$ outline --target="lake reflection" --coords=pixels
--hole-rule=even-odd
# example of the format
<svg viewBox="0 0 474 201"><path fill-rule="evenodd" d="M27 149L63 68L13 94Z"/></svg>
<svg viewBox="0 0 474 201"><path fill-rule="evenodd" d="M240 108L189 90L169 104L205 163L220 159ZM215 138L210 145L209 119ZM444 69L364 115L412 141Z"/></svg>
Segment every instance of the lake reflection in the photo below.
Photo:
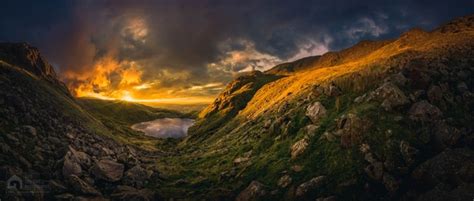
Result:
<svg viewBox="0 0 474 201"><path fill-rule="evenodd" d="M131 128L135 130L144 132L148 136L159 138L182 138L186 136L189 127L194 123L194 119L180 118L161 118L163 119L158 119L151 121L134 124Z"/></svg>

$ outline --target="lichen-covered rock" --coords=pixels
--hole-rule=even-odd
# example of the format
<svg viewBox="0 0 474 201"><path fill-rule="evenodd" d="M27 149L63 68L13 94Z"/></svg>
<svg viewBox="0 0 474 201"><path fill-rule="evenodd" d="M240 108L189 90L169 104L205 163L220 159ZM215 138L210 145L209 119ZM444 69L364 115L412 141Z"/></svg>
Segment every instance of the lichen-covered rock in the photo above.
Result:
<svg viewBox="0 0 474 201"><path fill-rule="evenodd" d="M409 100L406 96L402 90L401 90L395 85L389 82L388 82L386 83L385 83L374 91L369 95L368 101L373 100L371 99L382 101L381 106L387 111L389 111L396 107L402 106L410 102L409 101Z"/></svg>
<svg viewBox="0 0 474 201"><path fill-rule="evenodd" d="M287 175L285 175L281 177L278 182L278 186L282 188L286 188L287 187L292 183L292 179L291 176Z"/></svg>
<svg viewBox="0 0 474 201"><path fill-rule="evenodd" d="M302 139L293 144L291 148L291 158L294 159L298 157L300 155L305 151L309 144L309 141L306 137Z"/></svg>
<svg viewBox="0 0 474 201"><path fill-rule="evenodd" d="M321 119L322 118L326 115L327 111L325 107L319 102L316 102L308 106L306 113L306 114L311 120L314 124L318 124Z"/></svg>

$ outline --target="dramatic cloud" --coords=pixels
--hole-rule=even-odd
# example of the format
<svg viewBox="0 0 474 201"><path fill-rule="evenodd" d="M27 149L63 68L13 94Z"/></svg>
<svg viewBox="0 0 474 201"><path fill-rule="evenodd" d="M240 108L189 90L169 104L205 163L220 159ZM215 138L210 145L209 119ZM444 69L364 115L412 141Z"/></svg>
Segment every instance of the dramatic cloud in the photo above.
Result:
<svg viewBox="0 0 474 201"><path fill-rule="evenodd" d="M382 39L394 37L412 27L432 28L457 16L474 13L474 1L465 0L454 3L443 1L400 1L389 3L372 0L355 1L329 0L292 2L285 0L267 1L233 0L223 1L207 0L203 1L187 0L168 1L164 0L76 0L66 1L58 0L38 1L6 0L0 9L1 41L25 41L37 46L56 67L61 77L77 95L109 98L163 100L167 98L171 101L191 99L209 101L239 72L253 70L265 70L279 63L341 49L365 39Z"/></svg>

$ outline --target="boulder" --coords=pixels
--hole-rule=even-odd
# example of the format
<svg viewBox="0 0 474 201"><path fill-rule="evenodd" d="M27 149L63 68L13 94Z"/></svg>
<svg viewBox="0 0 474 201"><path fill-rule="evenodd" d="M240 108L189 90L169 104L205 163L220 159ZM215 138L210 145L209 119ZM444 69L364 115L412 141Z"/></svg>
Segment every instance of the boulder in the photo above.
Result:
<svg viewBox="0 0 474 201"><path fill-rule="evenodd" d="M382 101L381 106L387 111L389 111L396 107L405 105L405 104L409 103L409 100L405 94L395 85L389 82L388 82L386 83L385 83L370 94L368 99L369 101L373 99L377 100Z"/></svg>
<svg viewBox="0 0 474 201"><path fill-rule="evenodd" d="M308 116L314 124L318 124L321 119L322 118L326 115L327 111L325 107L319 102L316 102L308 106L306 113L306 116Z"/></svg>
<svg viewBox="0 0 474 201"><path fill-rule="evenodd" d="M364 169L368 176L373 179L378 181L381 180L384 173L383 164L382 162L375 162L369 165Z"/></svg>
<svg viewBox="0 0 474 201"><path fill-rule="evenodd" d="M389 82L394 84L398 86L403 86L407 84L408 80L402 73L397 73L392 75L391 75L385 79L384 78L384 82L389 83Z"/></svg>
<svg viewBox="0 0 474 201"><path fill-rule="evenodd" d="M342 91L338 88L340 87L338 87L332 83L328 86L328 87L326 91L326 95L329 96L333 97L338 96L342 94Z"/></svg>
<svg viewBox="0 0 474 201"><path fill-rule="evenodd" d="M239 194L236 198L235 200L238 201L246 201L261 200L267 193L266 187L264 185L257 181L252 181L248 186L247 188L246 188L241 192Z"/></svg>
<svg viewBox="0 0 474 201"><path fill-rule="evenodd" d="M338 130L335 131L335 135L341 136L341 146L345 148L348 148L361 143L362 142L362 138L365 132L370 128L372 124L369 120L361 118L354 114L349 114L342 117L338 120L337 127Z"/></svg>
<svg viewBox="0 0 474 201"><path fill-rule="evenodd" d="M28 125L26 125L21 128L23 132L24 133L30 136L31 137L35 137L37 136L37 132L36 128L33 127Z"/></svg>
<svg viewBox="0 0 474 201"><path fill-rule="evenodd" d="M287 175L285 175L281 177L278 182L278 186L282 188L286 188L287 187L292 183L292 179L291 176Z"/></svg>
<svg viewBox="0 0 474 201"><path fill-rule="evenodd" d="M430 87L427 93L428 99L431 103L435 103L439 102L442 98L443 94L442 88L436 85L434 85Z"/></svg>
<svg viewBox="0 0 474 201"><path fill-rule="evenodd" d="M442 184L438 185L434 188L418 197L417 201L444 201L448 200L455 201L472 200L474 196L474 184L470 183L465 183L453 189L448 186L449 185Z"/></svg>
<svg viewBox="0 0 474 201"><path fill-rule="evenodd" d="M309 144L309 141L306 137L302 139L293 144L291 148L291 158L294 159L298 157L300 155L305 151Z"/></svg>
<svg viewBox="0 0 474 201"><path fill-rule="evenodd" d="M124 165L108 159L103 159L98 161L94 164L94 165L91 170L92 173L96 178L111 182L115 182L120 180L123 176L124 169Z"/></svg>
<svg viewBox="0 0 474 201"><path fill-rule="evenodd" d="M395 179L394 177L387 173L383 175L383 177L382 181L384 185L387 190L388 191L392 193L396 192L399 188L400 182Z"/></svg>
<svg viewBox="0 0 474 201"><path fill-rule="evenodd" d="M408 142L404 141L401 141L400 144L400 152L407 166L411 166L415 161L415 159L419 151L415 148L411 146Z"/></svg>
<svg viewBox="0 0 474 201"><path fill-rule="evenodd" d="M326 180L326 176L317 176L319 177L315 177L310 180L299 185L296 190L295 195L298 197L303 197L307 195L310 192L322 186Z"/></svg>
<svg viewBox="0 0 474 201"><path fill-rule="evenodd" d="M78 176L82 173L82 168L87 169L91 166L91 161L90 156L85 153L80 151L76 151L75 149L70 146L68 151L64 157L63 168L62 170L63 176L75 175L79 175Z"/></svg>
<svg viewBox="0 0 474 201"><path fill-rule="evenodd" d="M125 172L124 181L124 183L129 185L139 187L143 187L147 180L150 179L151 176L153 172L151 171L149 171L143 168L139 165L137 165Z"/></svg>
<svg viewBox="0 0 474 201"><path fill-rule="evenodd" d="M440 183L455 184L459 184L463 182L473 182L474 178L474 174L469 171L474 169L474 151L467 148L449 149L449 148L432 158L426 161L417 167L412 173L413 178L420 183L427 185L436 185Z"/></svg>
<svg viewBox="0 0 474 201"><path fill-rule="evenodd" d="M442 115L442 113L440 109L424 100L422 100L412 105L409 111L409 115L410 119L417 121L426 121L439 119Z"/></svg>
<svg viewBox="0 0 474 201"><path fill-rule="evenodd" d="M68 183L76 193L78 193L82 195L100 195L100 192L98 191L92 186L86 182L82 180L82 179L75 175L70 175L68 178Z"/></svg>

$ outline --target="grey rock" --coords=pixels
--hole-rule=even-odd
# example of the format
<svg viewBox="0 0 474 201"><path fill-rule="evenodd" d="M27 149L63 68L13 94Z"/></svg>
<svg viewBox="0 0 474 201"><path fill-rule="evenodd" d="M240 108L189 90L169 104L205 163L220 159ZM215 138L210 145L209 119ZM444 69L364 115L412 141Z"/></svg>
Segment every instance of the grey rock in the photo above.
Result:
<svg viewBox="0 0 474 201"><path fill-rule="evenodd" d="M115 182L120 180L123 176L124 170L124 165L108 159L103 159L96 162L91 169L92 174L97 178L100 179L111 182Z"/></svg>
<svg viewBox="0 0 474 201"><path fill-rule="evenodd" d="M326 180L326 176L317 176L319 177L315 177L310 180L299 185L296 190L295 195L298 197L302 197L306 195L310 192L320 187L324 184Z"/></svg>
<svg viewBox="0 0 474 201"><path fill-rule="evenodd" d="M92 186L86 182L82 180L82 179L75 175L72 175L68 177L68 182L70 186L74 189L74 191L83 195L100 195L100 192L98 191Z"/></svg>
<svg viewBox="0 0 474 201"><path fill-rule="evenodd" d="M439 119L442 115L442 113L440 109L424 100L413 104L409 111L409 115L410 119L417 121L426 121Z"/></svg>
<svg viewBox="0 0 474 201"><path fill-rule="evenodd" d="M239 193L235 200L238 201L250 201L259 200L263 198L267 193L266 187L264 185L257 181L252 181L243 191Z"/></svg>

